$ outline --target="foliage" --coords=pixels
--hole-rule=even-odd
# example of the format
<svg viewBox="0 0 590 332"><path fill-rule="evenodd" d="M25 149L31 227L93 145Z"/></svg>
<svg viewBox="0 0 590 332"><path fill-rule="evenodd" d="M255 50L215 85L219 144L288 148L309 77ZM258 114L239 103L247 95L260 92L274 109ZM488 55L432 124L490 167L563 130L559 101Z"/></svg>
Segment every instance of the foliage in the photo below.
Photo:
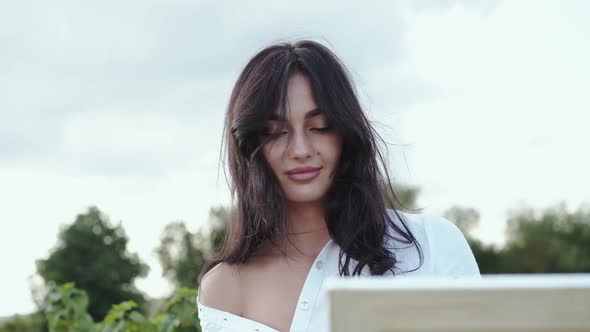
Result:
<svg viewBox="0 0 590 332"><path fill-rule="evenodd" d="M537 211L530 209L523 209L513 212L507 223L506 235L507 241L503 248L497 248L492 245L486 245L472 236L471 231L479 222L479 214L474 209L454 207L444 214L448 219L454 222L461 228L467 239L475 256L482 274L511 273L563 273L590 272L590 210L581 208L572 213L568 212L564 204L560 204L541 211Z"/></svg>
<svg viewBox="0 0 590 332"><path fill-rule="evenodd" d="M105 318L103 322L96 324L95 329L96 331L105 332L154 332L158 331L156 325L152 322L146 319L141 313L137 311L137 304L132 301L126 301L113 306Z"/></svg>
<svg viewBox="0 0 590 332"><path fill-rule="evenodd" d="M230 223L232 212L228 207L219 206L217 207L212 207L209 211L210 229L208 238L210 246L211 254L217 253L222 247L224 243L227 233L228 227Z"/></svg>
<svg viewBox="0 0 590 332"><path fill-rule="evenodd" d="M188 231L184 222L174 222L166 226L162 234L160 246L155 250L162 266L163 274L169 281L177 287L194 287L198 274L205 261L206 248L204 248L203 236L199 233L192 233Z"/></svg>
<svg viewBox="0 0 590 332"><path fill-rule="evenodd" d="M51 290L48 295L50 304L46 308L45 314L49 322L49 332L56 332L151 332L201 332L197 316L196 290L183 288L178 289L173 296L156 316L150 320L138 311L138 305L132 301L125 301L112 307L102 322L94 323L91 317L86 311L88 304L88 297L84 291L75 288L73 283L67 283Z"/></svg>
<svg viewBox="0 0 590 332"><path fill-rule="evenodd" d="M201 232L192 233L188 230L184 222L175 222L167 225L162 233L160 246L155 249L163 269L163 275L173 284L177 287L194 288L198 288L197 281L197 277L205 262L205 259L218 251L221 247L225 239L227 228L229 224L230 212L228 208L224 207L210 208L209 214L210 226L208 237Z"/></svg>
<svg viewBox="0 0 590 332"><path fill-rule="evenodd" d="M467 236L467 240L475 257L479 267L481 274L494 274L503 272L503 261L506 255L504 251L500 249L498 249L493 245L488 245L479 240L469 236Z"/></svg>
<svg viewBox="0 0 590 332"><path fill-rule="evenodd" d="M78 215L73 224L63 228L60 232L58 245L52 251L47 259L37 261L37 271L47 285L73 282L89 296L88 311L94 320L102 320L113 304L128 300L144 305L145 301L144 296L132 286L135 277L147 275L148 268L136 255L127 252L127 245L128 239L121 225L112 227L106 217L95 207L90 207L86 213Z"/></svg>
<svg viewBox="0 0 590 332"><path fill-rule="evenodd" d="M197 322L198 310L196 298L197 296L197 290L186 288L181 288L177 289L173 297L169 299L159 315L160 319L160 324L162 331L191 332L198 332L201 331Z"/></svg>
<svg viewBox="0 0 590 332"><path fill-rule="evenodd" d="M50 330L48 330L47 321L43 313L36 313L28 316L14 315L11 319L0 324L0 332L46 332Z"/></svg>
<svg viewBox="0 0 590 332"><path fill-rule="evenodd" d="M50 331L57 332L65 332L73 330L83 332L90 332L94 331L94 322L92 318L87 312L89 300L85 291L74 288L74 283L67 283L62 286L57 288L48 294L47 305L45 311L49 326Z"/></svg>
<svg viewBox="0 0 590 332"><path fill-rule="evenodd" d="M590 210L581 208L571 213L567 211L565 204L561 204L554 207L546 209L540 213L530 209L516 212L509 219L507 223L507 243L503 251L504 257L501 271L509 273L561 273L590 272Z"/></svg>

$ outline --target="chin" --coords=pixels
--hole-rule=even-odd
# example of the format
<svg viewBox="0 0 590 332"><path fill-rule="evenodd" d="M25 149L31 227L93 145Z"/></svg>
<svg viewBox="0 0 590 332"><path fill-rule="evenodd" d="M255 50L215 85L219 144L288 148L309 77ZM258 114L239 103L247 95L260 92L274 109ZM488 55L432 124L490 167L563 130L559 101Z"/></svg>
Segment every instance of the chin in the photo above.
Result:
<svg viewBox="0 0 590 332"><path fill-rule="evenodd" d="M308 203L318 201L324 197L328 190L318 190L314 188L309 188L312 190L292 190L287 193L287 197L288 201L296 203Z"/></svg>

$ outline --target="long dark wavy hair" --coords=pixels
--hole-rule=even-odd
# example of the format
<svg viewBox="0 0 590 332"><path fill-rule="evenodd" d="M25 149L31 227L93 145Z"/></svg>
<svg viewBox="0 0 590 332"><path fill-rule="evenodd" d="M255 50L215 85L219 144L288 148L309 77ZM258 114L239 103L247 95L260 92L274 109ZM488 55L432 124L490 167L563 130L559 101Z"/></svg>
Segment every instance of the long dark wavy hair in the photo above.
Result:
<svg viewBox="0 0 590 332"><path fill-rule="evenodd" d="M334 242L340 246L339 275L360 275L363 268L368 264L371 275L382 275L398 263L395 253L385 248L385 237L395 238L387 233L388 224L401 238L395 239L404 243L416 245L420 258L420 266L424 263L421 247L397 211L393 209L404 229L397 226L386 212L386 206L404 206L395 195L378 141L385 143L365 115L358 100L356 91L346 68L333 52L318 42L307 40L300 40L295 42L281 42L267 47L258 52L245 66L233 88L227 109L224 128L225 150L221 152L226 156L231 179L229 183L232 196L232 216L224 245L216 256L206 262L198 278L199 285L204 274L221 262L229 264L242 264L254 255L260 243L267 240L276 248L276 239L288 239L284 194L261 150L262 146L276 136L263 135L264 125L275 110L280 109L280 119L285 119L288 80L296 73L302 73L309 78L316 103L332 128L336 128L342 138L342 153L325 200L325 218L328 230ZM349 265L351 258L359 262L351 273Z"/></svg>

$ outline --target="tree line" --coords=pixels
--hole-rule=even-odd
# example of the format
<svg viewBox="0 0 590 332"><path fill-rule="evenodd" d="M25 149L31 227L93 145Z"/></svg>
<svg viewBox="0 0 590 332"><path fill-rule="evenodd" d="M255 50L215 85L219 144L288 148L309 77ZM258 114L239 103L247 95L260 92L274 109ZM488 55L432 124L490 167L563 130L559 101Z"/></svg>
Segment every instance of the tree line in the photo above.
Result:
<svg viewBox="0 0 590 332"><path fill-rule="evenodd" d="M165 299L150 299L134 287L134 280L147 275L149 268L137 254L129 252L127 248L128 238L121 224L112 225L106 214L94 206L75 217L74 222L60 229L57 243L46 258L36 260L37 273L44 281L44 285L32 287L32 295L39 311L31 316L17 317L0 325L0 332L17 331L187 331L199 331L196 310L197 277L206 259L216 253L222 247L230 217L229 207L212 207L209 212L209 228L190 232L185 221L171 222L163 228L159 245L154 250L159 259L164 276L176 290ZM523 209L511 213L506 221L506 243L501 247L484 243L472 235L480 221L480 214L471 207L453 206L444 212L444 216L456 224L466 237L476 258L482 274L509 273L559 273L590 272L590 208L582 206L572 213L561 203L543 210ZM419 189L410 187L400 187L396 193L405 207L414 208Z"/></svg>

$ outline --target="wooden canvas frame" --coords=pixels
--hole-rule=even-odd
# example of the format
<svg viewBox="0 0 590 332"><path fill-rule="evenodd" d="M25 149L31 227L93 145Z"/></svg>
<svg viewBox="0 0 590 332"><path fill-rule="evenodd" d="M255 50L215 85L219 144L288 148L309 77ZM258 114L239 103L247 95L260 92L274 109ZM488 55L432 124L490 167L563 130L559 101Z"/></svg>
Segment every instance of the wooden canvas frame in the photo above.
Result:
<svg viewBox="0 0 590 332"><path fill-rule="evenodd" d="M332 277L326 280L325 288L329 306L329 315L331 331L344 332L428 332L432 331L445 332L473 331L478 332L498 332L503 331L533 332L590 331L590 274L540 274L536 275L484 275L480 278L385 277L341 278Z"/></svg>

